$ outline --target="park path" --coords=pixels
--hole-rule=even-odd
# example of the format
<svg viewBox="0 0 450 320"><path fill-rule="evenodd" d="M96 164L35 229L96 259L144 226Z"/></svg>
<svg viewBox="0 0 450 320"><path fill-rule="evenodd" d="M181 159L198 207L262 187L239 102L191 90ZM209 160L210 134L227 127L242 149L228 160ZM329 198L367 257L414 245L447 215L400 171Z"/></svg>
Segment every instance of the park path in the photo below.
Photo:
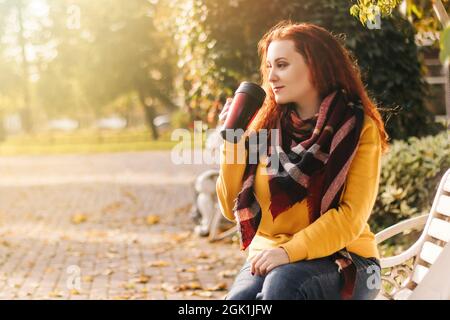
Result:
<svg viewBox="0 0 450 320"><path fill-rule="evenodd" d="M0 157L0 299L222 299L245 258L245 253L239 251L238 243L229 239L214 244L192 233L193 225L188 213L193 200L192 183L197 175L209 166L203 165L173 165L168 151L82 155Z"/></svg>

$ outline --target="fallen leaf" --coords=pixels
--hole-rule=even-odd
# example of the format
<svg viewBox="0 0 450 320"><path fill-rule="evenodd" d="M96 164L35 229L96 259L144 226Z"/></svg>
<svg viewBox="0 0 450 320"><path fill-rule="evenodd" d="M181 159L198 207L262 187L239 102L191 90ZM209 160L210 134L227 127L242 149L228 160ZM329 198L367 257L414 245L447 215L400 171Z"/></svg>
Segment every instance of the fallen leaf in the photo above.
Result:
<svg viewBox="0 0 450 320"><path fill-rule="evenodd" d="M78 290L74 289L73 288L70 292L71 295L80 295L80 292Z"/></svg>
<svg viewBox="0 0 450 320"><path fill-rule="evenodd" d="M75 224L79 224L87 221L87 216L84 214L76 214L72 216L71 222Z"/></svg>
<svg viewBox="0 0 450 320"><path fill-rule="evenodd" d="M160 222L160 217L156 215L148 215L146 219L146 221L148 225L152 225L156 224Z"/></svg>
<svg viewBox="0 0 450 320"><path fill-rule="evenodd" d="M211 265L199 265L197 268L197 270L212 270L213 268L213 266Z"/></svg>
<svg viewBox="0 0 450 320"><path fill-rule="evenodd" d="M160 289L164 291L171 292L171 293L179 291L179 287L168 283L162 283L160 287Z"/></svg>
<svg viewBox="0 0 450 320"><path fill-rule="evenodd" d="M150 279L150 276L142 274L139 278L135 280L137 282L143 284L148 283Z"/></svg>
<svg viewBox="0 0 450 320"><path fill-rule="evenodd" d="M102 274L106 276L111 275L114 271L110 269L106 269Z"/></svg>
<svg viewBox="0 0 450 320"><path fill-rule="evenodd" d="M93 282L93 278L94 280L93 276L83 276L82 279L84 282Z"/></svg>
<svg viewBox="0 0 450 320"><path fill-rule="evenodd" d="M218 273L219 276L223 278L234 278L236 276L237 272L236 270L223 270Z"/></svg>
<svg viewBox="0 0 450 320"><path fill-rule="evenodd" d="M185 258L181 261L185 264L189 264L194 263L194 260L190 258Z"/></svg>
<svg viewBox="0 0 450 320"><path fill-rule="evenodd" d="M11 247L11 243L5 240L2 240L0 243L1 244L6 247Z"/></svg>
<svg viewBox="0 0 450 320"><path fill-rule="evenodd" d="M194 290L203 289L200 283L198 282L191 282L186 284L182 284L179 286L179 290L181 291L190 290Z"/></svg>
<svg viewBox="0 0 450 320"><path fill-rule="evenodd" d="M193 294L194 295L202 297L210 298L213 295L212 292L208 291L194 291Z"/></svg>
<svg viewBox="0 0 450 320"><path fill-rule="evenodd" d="M169 235L169 238L175 243L179 243L184 241L190 237L191 236L191 232L190 231L186 231L186 232L175 234L173 234Z"/></svg>
<svg viewBox="0 0 450 320"><path fill-rule="evenodd" d="M222 291L226 290L228 286L227 285L225 282L221 282L212 287L204 289L207 291Z"/></svg>
<svg viewBox="0 0 450 320"><path fill-rule="evenodd" d="M62 297L63 295L62 296L61 292L57 291L52 291L48 293L48 296L54 298Z"/></svg>
<svg viewBox="0 0 450 320"><path fill-rule="evenodd" d="M127 283L123 284L123 287L126 289L130 290L135 289L135 284L133 283Z"/></svg>
<svg viewBox="0 0 450 320"><path fill-rule="evenodd" d="M196 267L192 267L190 268L179 268L178 267L177 272L185 272L194 273L198 270L197 269Z"/></svg>
<svg viewBox="0 0 450 320"><path fill-rule="evenodd" d="M205 259L209 258L209 254L206 252L203 251L199 253L195 256L199 259Z"/></svg>
<svg viewBox="0 0 450 320"><path fill-rule="evenodd" d="M160 260L156 261L150 262L147 264L149 267L166 267L170 265L169 262Z"/></svg>
<svg viewBox="0 0 450 320"><path fill-rule="evenodd" d="M118 253L119 252L117 248L113 247L109 247L111 248L108 248L108 252L113 253Z"/></svg>

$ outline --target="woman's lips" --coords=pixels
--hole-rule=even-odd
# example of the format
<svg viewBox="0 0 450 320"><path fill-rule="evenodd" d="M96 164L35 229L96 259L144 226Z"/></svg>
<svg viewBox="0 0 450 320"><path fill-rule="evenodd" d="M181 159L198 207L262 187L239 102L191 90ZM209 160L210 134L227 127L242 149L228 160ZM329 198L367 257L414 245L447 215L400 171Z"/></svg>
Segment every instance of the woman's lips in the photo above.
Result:
<svg viewBox="0 0 450 320"><path fill-rule="evenodd" d="M276 87L274 88L274 92L279 92L282 88L283 90L284 86L279 86L281 87Z"/></svg>

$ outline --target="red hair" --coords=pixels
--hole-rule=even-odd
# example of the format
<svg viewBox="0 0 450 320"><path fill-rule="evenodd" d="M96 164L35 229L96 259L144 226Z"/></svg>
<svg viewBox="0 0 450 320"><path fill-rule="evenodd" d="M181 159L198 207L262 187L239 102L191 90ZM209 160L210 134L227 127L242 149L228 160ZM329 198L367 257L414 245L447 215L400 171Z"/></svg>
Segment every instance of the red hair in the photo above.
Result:
<svg viewBox="0 0 450 320"><path fill-rule="evenodd" d="M258 43L258 50L261 60L260 70L262 81L262 85L267 94L263 105L249 127L250 131L258 131L264 128L269 130L275 127L282 111L275 101L275 97L268 80L269 73L266 63L267 51L271 42L275 40L293 40L296 50L301 54L310 71L310 80L322 99L338 88L344 89L350 99L361 99L366 114L373 118L377 125L381 139L383 153L388 150L388 136L381 116L375 105L369 97L362 82L359 68L350 54L338 41L332 34L323 28L309 23L293 23L289 21L282 21L269 30Z"/></svg>

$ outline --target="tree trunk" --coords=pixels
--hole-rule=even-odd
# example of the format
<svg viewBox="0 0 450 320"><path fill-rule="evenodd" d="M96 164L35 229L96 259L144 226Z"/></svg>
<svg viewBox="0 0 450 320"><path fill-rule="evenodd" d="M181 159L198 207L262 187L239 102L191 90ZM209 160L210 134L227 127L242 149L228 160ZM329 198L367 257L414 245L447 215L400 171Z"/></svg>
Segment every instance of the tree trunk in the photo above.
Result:
<svg viewBox="0 0 450 320"><path fill-rule="evenodd" d="M23 5L22 0L18 0L16 7L18 12L19 28L19 44L21 48L22 63L23 75L22 83L23 89L23 94L24 106L21 113L21 118L25 131L29 133L32 131L32 121L30 103L29 80L29 69L28 62L26 54L26 46L24 34L23 15Z"/></svg>
<svg viewBox="0 0 450 320"><path fill-rule="evenodd" d="M152 136L154 140L158 140L159 138L159 134L157 129L155 125L154 124L155 113L153 108L152 106L144 105L144 109L146 117L146 120L148 124L150 127L152 134Z"/></svg>
<svg viewBox="0 0 450 320"><path fill-rule="evenodd" d="M151 131L153 140L157 140L159 137L158 131L155 125L154 124L155 112L152 105L148 105L146 99L146 94L140 90L138 92L139 98L144 109L146 122L149 127Z"/></svg>

